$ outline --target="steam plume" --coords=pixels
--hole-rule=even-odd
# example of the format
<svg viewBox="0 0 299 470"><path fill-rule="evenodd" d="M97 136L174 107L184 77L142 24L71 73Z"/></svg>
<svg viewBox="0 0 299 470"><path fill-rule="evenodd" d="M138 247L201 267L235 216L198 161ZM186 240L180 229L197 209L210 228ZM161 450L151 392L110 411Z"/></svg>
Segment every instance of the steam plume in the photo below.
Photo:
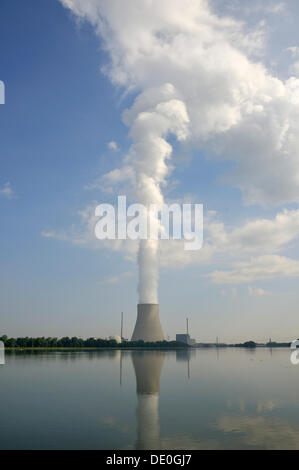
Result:
<svg viewBox="0 0 299 470"><path fill-rule="evenodd" d="M133 107L125 116L125 121L130 127L130 132L133 142L128 155L127 162L134 170L136 182L136 194L138 201L148 208L148 216L150 223L159 223L153 218L157 217L149 211L150 204L163 204L163 197L161 186L166 183L165 179L169 171L167 163L171 156L172 148L166 139L170 133L176 136L178 140L186 139L187 133L188 116L184 102L175 97L176 92L172 84L167 84L160 88L151 90L139 96ZM139 303L158 303L158 240L140 240L138 257L139 273ZM164 101L159 102L163 97Z"/></svg>
<svg viewBox="0 0 299 470"><path fill-rule="evenodd" d="M104 70L113 83L129 91L140 93L130 110L125 113L124 120L129 127L133 143L123 169L111 175L111 182L123 181L125 177L133 181L138 200L146 205L163 202L162 190L169 168L167 162L171 155L172 149L167 139L171 133L181 140L187 137L186 126L188 121L189 142L197 148L204 148L209 155L230 160L234 163L225 180L241 190L245 204L276 205L298 202L299 186L299 135L298 131L299 109L299 80L297 76L281 79L263 64L261 52L264 46L263 27L259 25L249 30L241 21L215 12L212 0L60 0L68 8L79 18L90 22L110 55L110 60ZM158 245L154 242L141 242L139 253L140 280L139 285L140 302L156 302L158 275Z"/></svg>

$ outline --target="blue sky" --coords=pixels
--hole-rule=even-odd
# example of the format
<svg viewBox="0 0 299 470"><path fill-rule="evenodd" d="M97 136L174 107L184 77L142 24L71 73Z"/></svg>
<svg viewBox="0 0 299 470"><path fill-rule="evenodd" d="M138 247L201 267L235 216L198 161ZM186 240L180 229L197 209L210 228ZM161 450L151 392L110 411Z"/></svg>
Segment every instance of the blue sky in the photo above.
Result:
<svg viewBox="0 0 299 470"><path fill-rule="evenodd" d="M0 8L0 78L6 84L6 104L0 106L0 158L1 264L0 293L1 333L13 336L29 335L58 336L107 336L119 331L120 311L125 312L125 334L130 337L135 320L137 297L137 269L135 263L127 259L126 253L74 242L72 233L84 231L78 212L98 202L114 201L118 192L104 193L98 189L86 190L86 186L118 166L131 145L128 129L122 122L122 111L132 106L134 99L145 86L143 82L131 92L126 93L127 87L111 81L111 77L100 69L110 63L111 49L106 50L108 38L98 38L90 21L80 21L58 1L36 0L2 0ZM225 341L253 339L262 341L269 338L289 339L293 334L297 316L298 294L298 275L291 276L279 274L276 278L253 279L248 282L213 283L207 274L217 271L233 270L238 257L232 262L225 259L224 253L219 251L209 262L161 262L159 295L161 318L165 334L171 337L185 329L185 318L189 315L192 334L200 341L214 340L217 335ZM244 204L244 195L237 184L223 184L223 177L238 164L237 158L216 158L211 146L192 142L174 143L173 162L175 166L166 194L171 200L189 198L205 205L205 214L217 210L217 219L230 231L242 226L249 220L272 219L284 209L297 211L297 203L293 195L287 198L284 191L281 202L262 204ZM297 2L289 1L277 13L273 13L274 2L269 2L270 11L253 10L260 2L251 2L252 11L246 14L238 2L230 2L231 10L227 13L245 21L252 29L261 21L266 22L263 52L250 60L263 62L274 77L284 80L295 72L290 71L296 59L284 49L299 44L295 21L298 10ZM280 254L296 261L298 253L295 234ZM224 3L218 0L215 4L221 17L224 12ZM116 142L119 150L115 152L107 146L110 141ZM270 163L260 161L261 168ZM9 193L3 191L5 187L11 188ZM258 256L265 255L261 247Z"/></svg>

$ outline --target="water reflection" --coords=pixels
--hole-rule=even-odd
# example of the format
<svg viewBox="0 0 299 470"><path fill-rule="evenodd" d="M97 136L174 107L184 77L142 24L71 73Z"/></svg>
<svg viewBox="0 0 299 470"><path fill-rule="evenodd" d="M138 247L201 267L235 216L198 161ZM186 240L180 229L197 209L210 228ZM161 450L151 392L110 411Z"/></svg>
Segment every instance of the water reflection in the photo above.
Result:
<svg viewBox="0 0 299 470"><path fill-rule="evenodd" d="M197 352L193 349L184 349L180 350L177 350L176 353L176 361L179 362L186 362L187 366L187 376L190 381L191 374L190 373L190 363L192 356L194 357L196 353Z"/></svg>
<svg viewBox="0 0 299 470"><path fill-rule="evenodd" d="M164 361L165 352L159 351L137 351L132 353L132 360L136 377L137 401L137 408L136 412L137 420L137 434L136 449L148 450L153 449L158 450L160 447L160 437L159 406L160 378Z"/></svg>
<svg viewBox="0 0 299 470"><path fill-rule="evenodd" d="M5 432L1 437L0 448L13 448L141 449L299 449L299 367L291 365L289 350L267 349L258 348L254 351L213 348L204 350L148 351L91 350L87 351L7 351L5 366L0 367L1 391L0 409L1 423Z"/></svg>
<svg viewBox="0 0 299 470"><path fill-rule="evenodd" d="M4 344L1 340L0 343L0 365L4 365L5 363L5 353Z"/></svg>

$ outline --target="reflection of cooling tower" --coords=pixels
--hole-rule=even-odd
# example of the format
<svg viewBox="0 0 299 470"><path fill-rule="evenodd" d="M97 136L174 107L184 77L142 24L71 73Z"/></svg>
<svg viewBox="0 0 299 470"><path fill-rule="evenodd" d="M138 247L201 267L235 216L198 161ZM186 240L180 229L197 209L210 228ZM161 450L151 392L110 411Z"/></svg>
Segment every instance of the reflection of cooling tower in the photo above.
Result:
<svg viewBox="0 0 299 470"><path fill-rule="evenodd" d="M163 333L159 317L159 304L138 304L137 313L137 319L136 323L132 337L132 341L142 340L146 342L150 342L163 341L164 339Z"/></svg>
<svg viewBox="0 0 299 470"><path fill-rule="evenodd" d="M160 377L165 353L160 351L153 351L141 352L132 352L132 357L133 365L135 370L137 386L137 397L138 401L137 410L137 439L136 448L144 450L158 450L160 446L159 404Z"/></svg>
<svg viewBox="0 0 299 470"><path fill-rule="evenodd" d="M132 354L132 359L136 376L137 388L137 394L159 394L160 390L160 377L164 360L165 352L161 351L133 351Z"/></svg>
<svg viewBox="0 0 299 470"><path fill-rule="evenodd" d="M0 363L1 365L5 364L5 351L4 344L1 340L0 343Z"/></svg>

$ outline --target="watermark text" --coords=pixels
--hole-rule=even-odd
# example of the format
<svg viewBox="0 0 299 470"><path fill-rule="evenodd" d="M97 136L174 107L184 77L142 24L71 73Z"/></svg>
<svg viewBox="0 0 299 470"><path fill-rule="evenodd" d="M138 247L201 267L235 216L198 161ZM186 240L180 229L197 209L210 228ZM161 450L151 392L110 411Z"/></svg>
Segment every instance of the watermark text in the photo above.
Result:
<svg viewBox="0 0 299 470"><path fill-rule="evenodd" d="M103 240L123 240L127 239L134 240L185 240L184 249L189 251L198 250L203 246L203 204L163 204L159 205L155 204L151 204L147 207L140 203L136 204L127 205L126 196L118 196L117 211L112 204L101 204L96 207L95 211L95 215L100 218L95 227L95 234L98 239Z"/></svg>

